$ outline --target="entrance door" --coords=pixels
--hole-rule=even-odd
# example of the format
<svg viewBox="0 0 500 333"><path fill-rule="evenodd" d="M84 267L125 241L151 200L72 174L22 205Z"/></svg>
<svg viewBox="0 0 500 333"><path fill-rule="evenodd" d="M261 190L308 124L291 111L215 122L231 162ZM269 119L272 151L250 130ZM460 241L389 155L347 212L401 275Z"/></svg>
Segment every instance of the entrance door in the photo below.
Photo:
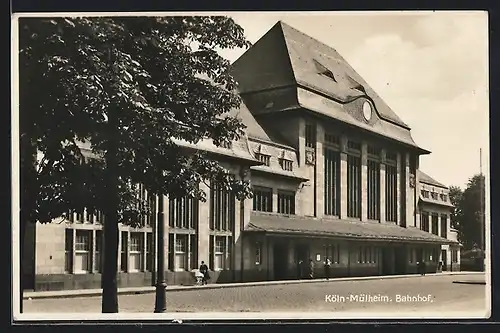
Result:
<svg viewBox="0 0 500 333"><path fill-rule="evenodd" d="M395 255L395 274L406 274L407 264L407 248L403 246L396 248L394 253Z"/></svg>
<svg viewBox="0 0 500 333"><path fill-rule="evenodd" d="M442 270L445 271L447 270L447 251L445 250L441 250L441 256L442 266Z"/></svg>
<svg viewBox="0 0 500 333"><path fill-rule="evenodd" d="M273 260L274 276L275 280L281 280L285 279L287 275L288 265L288 247L283 243L275 243L273 251Z"/></svg>
<svg viewBox="0 0 500 333"><path fill-rule="evenodd" d="M309 248L307 245L303 244L297 244L295 247L295 264L297 265L296 270L297 268L297 278L302 279L300 278L305 278L307 273L307 268L309 264L310 256L309 252ZM299 263L302 262L301 266Z"/></svg>
<svg viewBox="0 0 500 333"><path fill-rule="evenodd" d="M386 247L382 249L382 275L389 275L394 274L394 255L393 257L394 252L394 248Z"/></svg>

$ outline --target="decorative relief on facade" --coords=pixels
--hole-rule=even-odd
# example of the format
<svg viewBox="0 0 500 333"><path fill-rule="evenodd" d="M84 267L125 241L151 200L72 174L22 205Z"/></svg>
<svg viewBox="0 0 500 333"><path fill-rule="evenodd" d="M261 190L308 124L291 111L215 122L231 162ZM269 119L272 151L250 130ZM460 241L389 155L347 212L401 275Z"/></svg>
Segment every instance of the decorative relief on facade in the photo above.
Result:
<svg viewBox="0 0 500 333"><path fill-rule="evenodd" d="M409 184L411 188L415 188L415 176L414 174L410 174L409 180Z"/></svg>
<svg viewBox="0 0 500 333"><path fill-rule="evenodd" d="M306 150L305 156L305 160L306 164L313 165L315 164L315 154L314 150Z"/></svg>

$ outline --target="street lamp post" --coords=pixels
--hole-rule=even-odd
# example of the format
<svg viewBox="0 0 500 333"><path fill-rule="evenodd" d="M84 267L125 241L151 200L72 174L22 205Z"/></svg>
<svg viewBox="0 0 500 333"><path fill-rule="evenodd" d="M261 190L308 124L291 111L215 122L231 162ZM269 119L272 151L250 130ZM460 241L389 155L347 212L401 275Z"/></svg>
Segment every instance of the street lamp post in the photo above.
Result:
<svg viewBox="0 0 500 333"><path fill-rule="evenodd" d="M165 250L165 243L164 232L165 228L164 221L164 213L163 194L158 195L158 208L156 228L157 230L157 257L158 255L157 264L156 275L157 279L156 281L155 306L154 313L162 313L166 311L166 293L165 270L165 258L164 254Z"/></svg>

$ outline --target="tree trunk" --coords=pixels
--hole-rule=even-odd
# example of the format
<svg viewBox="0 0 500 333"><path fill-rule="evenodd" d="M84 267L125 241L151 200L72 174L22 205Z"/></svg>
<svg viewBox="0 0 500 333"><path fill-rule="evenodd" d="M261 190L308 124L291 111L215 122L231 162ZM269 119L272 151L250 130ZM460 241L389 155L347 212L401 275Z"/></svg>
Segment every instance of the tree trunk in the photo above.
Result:
<svg viewBox="0 0 500 333"><path fill-rule="evenodd" d="M102 313L118 313L118 307L117 283L118 249L118 239L119 235L118 220L118 216L115 209L115 212L110 212L105 216L104 227L104 261L102 279L103 292L102 295Z"/></svg>
<svg viewBox="0 0 500 333"><path fill-rule="evenodd" d="M35 167L36 157L36 148L32 145L27 136L20 138L20 177L19 181L20 185L20 191L19 230L19 273L20 271L19 281L20 313L23 313L23 294L25 283L24 261L25 257L26 231L29 223L36 223L36 221L31 221L36 208L36 197L38 193L36 185L37 180Z"/></svg>
<svg viewBox="0 0 500 333"><path fill-rule="evenodd" d="M117 135L113 135L117 132L118 121L115 108L111 106L108 110L108 116L109 134L107 150L105 154L106 164L106 187L107 211L105 212L104 227L104 263L102 279L103 292L102 295L102 313L116 313L119 311L117 289L118 251L119 230L118 225L118 211L120 198L118 196L118 170L117 155L118 151L117 146Z"/></svg>

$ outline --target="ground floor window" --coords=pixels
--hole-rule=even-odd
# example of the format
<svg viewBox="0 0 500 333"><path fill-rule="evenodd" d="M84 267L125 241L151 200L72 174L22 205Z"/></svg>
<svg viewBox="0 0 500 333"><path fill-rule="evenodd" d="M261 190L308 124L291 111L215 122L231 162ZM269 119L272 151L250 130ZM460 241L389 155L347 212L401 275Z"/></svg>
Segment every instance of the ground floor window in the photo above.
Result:
<svg viewBox="0 0 500 333"><path fill-rule="evenodd" d="M75 244L74 273L87 273L91 271L91 250L92 230L76 230Z"/></svg>
<svg viewBox="0 0 500 333"><path fill-rule="evenodd" d="M101 227L97 228L82 229L70 227L65 229L65 258L64 269L66 273L73 274L102 273L104 262L104 233ZM141 231L127 231L121 230L119 238L120 247L119 250L119 271L126 272L133 272L152 271L154 257L152 250L152 233L151 229L144 229Z"/></svg>
<svg viewBox="0 0 500 333"><path fill-rule="evenodd" d="M326 245L325 254L326 257L329 258L332 264L338 264L340 261L340 245L338 244L328 244L330 245Z"/></svg>
<svg viewBox="0 0 500 333"><path fill-rule="evenodd" d="M416 263L417 261L417 249L415 248L409 248L408 253L409 263Z"/></svg>
<svg viewBox="0 0 500 333"><path fill-rule="evenodd" d="M451 260L452 258L452 263L458 263L458 251L456 249L452 249L451 253L452 257Z"/></svg>
<svg viewBox="0 0 500 333"><path fill-rule="evenodd" d="M129 272L137 272L142 271L142 258L144 251L144 233L132 232L130 234L129 264L130 262Z"/></svg>
<svg viewBox="0 0 500 333"><path fill-rule="evenodd" d="M232 237L228 235L210 235L210 265L213 270L218 271L223 270L227 270L231 269L231 255L232 241Z"/></svg>
<svg viewBox="0 0 500 333"><path fill-rule="evenodd" d="M188 271L197 268L197 248L198 250L197 241L197 235L193 233L169 233L169 253L168 264L169 270L174 271Z"/></svg>

